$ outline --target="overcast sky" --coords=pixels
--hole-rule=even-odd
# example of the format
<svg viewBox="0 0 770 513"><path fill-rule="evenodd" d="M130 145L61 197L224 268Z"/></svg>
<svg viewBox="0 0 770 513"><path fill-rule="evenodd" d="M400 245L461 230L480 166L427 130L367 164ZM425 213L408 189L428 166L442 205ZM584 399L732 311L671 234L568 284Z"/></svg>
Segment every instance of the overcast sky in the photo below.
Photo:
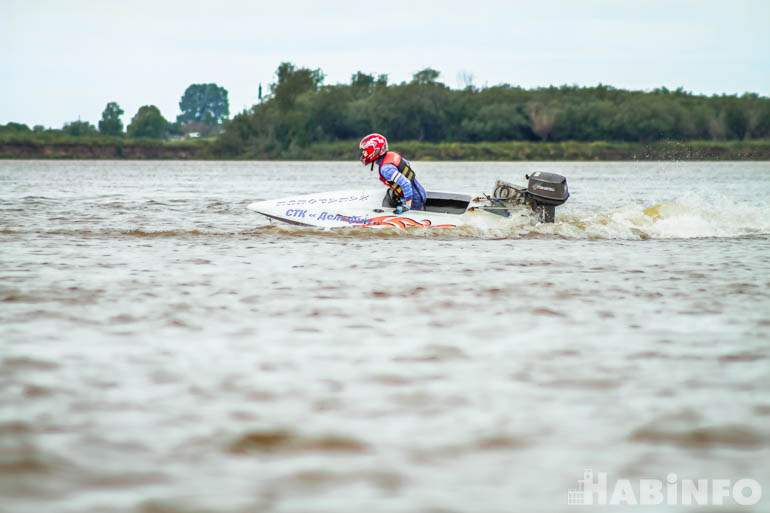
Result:
<svg viewBox="0 0 770 513"><path fill-rule="evenodd" d="M440 81L454 88L466 85L461 77L472 75L475 86L507 83L528 88L560 84L594 85L601 83L620 88L647 90L662 86L709 94L754 92L770 97L770 0L630 1L620 0L463 1L379 0L359 1L133 0L0 0L0 124L12 121L57 128L77 118L97 124L108 101L117 101L125 111L125 125L142 105L155 104L166 118L175 121L180 97L189 84L213 82L229 90L231 116L256 103L259 83L266 92L281 61L324 70L326 84L347 83L356 71L389 75L390 83L409 80L414 72L429 66L441 72Z"/></svg>

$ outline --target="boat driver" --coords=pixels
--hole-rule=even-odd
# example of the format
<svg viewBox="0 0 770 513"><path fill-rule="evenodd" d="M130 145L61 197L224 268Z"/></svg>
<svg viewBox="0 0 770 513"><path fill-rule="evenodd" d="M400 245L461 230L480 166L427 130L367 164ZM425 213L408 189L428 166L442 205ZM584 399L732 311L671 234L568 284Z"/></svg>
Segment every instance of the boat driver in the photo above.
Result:
<svg viewBox="0 0 770 513"><path fill-rule="evenodd" d="M394 195L400 203L393 212L399 214L409 210L423 210L426 199L426 193L424 188L417 180L409 162L396 152L388 151L388 144L386 138L382 135L375 132L364 137L359 144L361 155L360 159L364 166L371 164L372 171L375 163L378 165L380 180L393 191Z"/></svg>

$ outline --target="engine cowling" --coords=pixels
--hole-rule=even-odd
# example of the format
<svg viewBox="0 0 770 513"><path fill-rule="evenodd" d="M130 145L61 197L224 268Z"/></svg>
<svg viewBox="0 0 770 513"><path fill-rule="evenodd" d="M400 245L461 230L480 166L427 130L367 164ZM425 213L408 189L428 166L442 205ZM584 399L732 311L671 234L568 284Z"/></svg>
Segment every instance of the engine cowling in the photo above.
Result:
<svg viewBox="0 0 770 513"><path fill-rule="evenodd" d="M532 175L528 175L528 184L527 193L531 200L539 204L557 206L562 205L569 197L567 182L565 177L554 173L538 171Z"/></svg>
<svg viewBox="0 0 770 513"><path fill-rule="evenodd" d="M555 207L561 205L566 202L569 197L569 193L566 178L558 174L539 171L531 175L527 176L528 182L527 193L527 200L543 222L554 222L555 216Z"/></svg>

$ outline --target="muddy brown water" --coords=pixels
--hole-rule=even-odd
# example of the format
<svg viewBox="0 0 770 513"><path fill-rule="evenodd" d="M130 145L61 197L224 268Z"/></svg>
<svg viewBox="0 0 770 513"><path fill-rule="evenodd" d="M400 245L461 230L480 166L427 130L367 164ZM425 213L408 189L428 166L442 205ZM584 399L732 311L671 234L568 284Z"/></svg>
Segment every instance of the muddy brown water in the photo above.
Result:
<svg viewBox="0 0 770 513"><path fill-rule="evenodd" d="M0 161L0 512L137 512L575 511L566 498L586 468L620 478L751 478L763 485L764 498L745 512L770 509L770 167L765 163L415 163L416 171L427 188L488 192L497 178L522 183L524 174L541 169L566 175L573 195L551 225L521 226L502 231L327 231L275 226L245 207L252 201L326 190L379 187L375 175L356 163Z"/></svg>

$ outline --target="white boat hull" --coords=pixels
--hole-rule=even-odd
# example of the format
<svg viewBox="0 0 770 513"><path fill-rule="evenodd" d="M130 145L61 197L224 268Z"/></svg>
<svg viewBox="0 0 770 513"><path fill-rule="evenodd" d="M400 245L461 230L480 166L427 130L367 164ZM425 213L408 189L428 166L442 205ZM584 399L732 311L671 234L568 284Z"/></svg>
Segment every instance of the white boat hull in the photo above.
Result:
<svg viewBox="0 0 770 513"><path fill-rule="evenodd" d="M468 226L485 229L527 224L538 221L528 204L513 208L495 207L495 203L483 194L477 196L461 193L429 192L426 210L412 211L396 214L385 198L382 189L369 190L350 190L319 193L251 203L246 207L273 220L292 224L324 228L363 228L374 229L391 227L402 228L418 227L429 228L454 228Z"/></svg>

